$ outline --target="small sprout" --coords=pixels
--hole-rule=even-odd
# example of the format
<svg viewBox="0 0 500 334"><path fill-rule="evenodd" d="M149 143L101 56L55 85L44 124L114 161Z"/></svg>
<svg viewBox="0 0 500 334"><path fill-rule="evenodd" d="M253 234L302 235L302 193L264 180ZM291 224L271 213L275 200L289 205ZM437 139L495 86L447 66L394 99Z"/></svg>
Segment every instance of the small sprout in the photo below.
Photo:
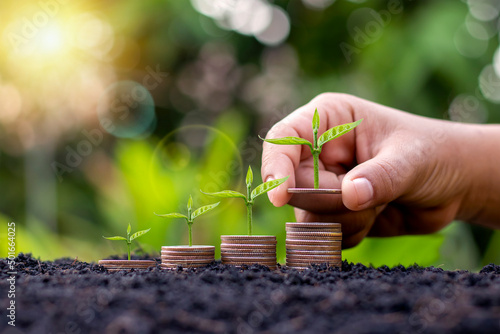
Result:
<svg viewBox="0 0 500 334"><path fill-rule="evenodd" d="M102 237L109 240L122 240L126 241L128 250L128 260L131 260L131 251L130 249L132 241L137 238L145 234L150 231L150 229L139 231L131 235L131 226L129 222L127 229L127 237L116 236L112 237Z"/></svg>
<svg viewBox="0 0 500 334"><path fill-rule="evenodd" d="M253 181L253 173L251 167L249 166L246 177L247 195L241 193L236 191L228 190L212 193L201 192L207 195L220 198L243 198L247 207L247 215L248 235L252 235L252 209L255 199L259 196L277 187L283 183L287 180L289 176L279 179L269 181L257 186L252 192L251 188Z"/></svg>
<svg viewBox="0 0 500 334"><path fill-rule="evenodd" d="M184 218L188 224L189 236L189 246L192 247L192 226L194 219L212 210L219 205L220 202L213 204L201 207L196 210L192 213L193 200L191 195L190 195L187 206L187 215L176 213L162 214L162 215L154 213L158 216L165 218Z"/></svg>
<svg viewBox="0 0 500 334"><path fill-rule="evenodd" d="M319 115L317 109L314 112L312 123L313 135L313 143L309 142L308 140L296 137L287 137L272 139L266 139L259 137L261 139L272 144L283 145L308 145L311 151L314 163L314 188L319 189L319 155L321 154L322 146L326 143L351 131L363 121L363 118L355 122L339 125L330 129L325 132L318 138L318 134L320 123Z"/></svg>

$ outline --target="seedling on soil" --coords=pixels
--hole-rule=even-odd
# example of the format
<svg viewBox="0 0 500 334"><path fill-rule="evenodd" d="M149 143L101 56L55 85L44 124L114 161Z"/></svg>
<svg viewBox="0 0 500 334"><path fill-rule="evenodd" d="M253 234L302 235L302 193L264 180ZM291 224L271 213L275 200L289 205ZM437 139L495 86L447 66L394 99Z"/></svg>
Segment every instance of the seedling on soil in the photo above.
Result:
<svg viewBox="0 0 500 334"><path fill-rule="evenodd" d="M179 213L172 213L160 215L155 213L157 216L165 218L184 218L187 223L189 231L189 246L192 247L192 225L195 218L212 210L219 205L220 202L213 204L201 207L193 212L192 213L192 209L193 203L192 196L190 195L187 206L187 215Z"/></svg>
<svg viewBox="0 0 500 334"><path fill-rule="evenodd" d="M150 231L150 229L139 231L131 235L131 226L129 222L127 230L127 237L116 236L112 237L102 237L109 240L122 240L126 241L128 250L128 259L130 262L131 258L131 251L130 249L132 241L137 238L145 234Z"/></svg>
<svg viewBox="0 0 500 334"><path fill-rule="evenodd" d="M320 156L324 144L349 132L361 123L363 119L357 121L352 123L343 124L329 129L326 131L318 138L318 134L320 123L319 115L317 109L314 112L312 123L313 137L313 143L305 139L297 137L287 137L272 139L264 139L260 137L263 140L270 143L280 145L309 145L311 153L313 157L314 169L314 189L319 189L319 154ZM335 193L334 191L329 193Z"/></svg>
<svg viewBox="0 0 500 334"><path fill-rule="evenodd" d="M287 180L289 176L279 179L268 181L258 186L252 191L251 189L253 181L253 173L251 167L249 166L246 177L247 194L246 195L236 191L228 190L212 193L201 192L210 196L221 198L243 198L247 207L247 217L248 235L251 236L252 234L252 210L255 199L259 196L277 187L283 183Z"/></svg>

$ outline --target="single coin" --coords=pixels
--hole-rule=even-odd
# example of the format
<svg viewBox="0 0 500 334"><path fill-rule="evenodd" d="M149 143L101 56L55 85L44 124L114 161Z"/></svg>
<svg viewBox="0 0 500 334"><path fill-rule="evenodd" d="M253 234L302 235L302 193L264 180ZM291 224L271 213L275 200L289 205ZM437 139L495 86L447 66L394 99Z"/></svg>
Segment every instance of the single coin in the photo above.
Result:
<svg viewBox="0 0 500 334"><path fill-rule="evenodd" d="M325 189L305 188L288 188L288 193L299 194L342 194L342 190L340 189Z"/></svg>
<svg viewBox="0 0 500 334"><path fill-rule="evenodd" d="M225 259L221 259L222 263L225 264L252 264L256 263L263 264L269 264L276 265L277 261L275 260L270 259L266 260L260 259L246 259L248 260L243 259L239 259L235 258L237 259L230 259L232 260Z"/></svg>
<svg viewBox="0 0 500 334"><path fill-rule="evenodd" d="M221 260L224 261L272 261L276 261L276 257L274 256L236 256L232 255L230 256L221 256Z"/></svg>
<svg viewBox="0 0 500 334"><path fill-rule="evenodd" d="M293 256L287 255L286 257L286 261L289 262L301 262L312 263L321 262L319 263L325 262L338 261L342 261L342 257L340 255L338 256L331 256L327 257L325 256L321 257L315 256L311 256L308 258Z"/></svg>
<svg viewBox="0 0 500 334"><path fill-rule="evenodd" d="M221 240L276 240L276 236L268 235L221 235Z"/></svg>
<svg viewBox="0 0 500 334"><path fill-rule="evenodd" d="M181 264L180 266L186 269L189 268L198 268L207 266L208 264L204 263L206 264ZM160 264L160 267L163 269L177 269L179 266L179 264Z"/></svg>
<svg viewBox="0 0 500 334"><path fill-rule="evenodd" d="M100 265L104 264L119 265L155 265L156 263L155 261L149 260L99 260L98 263Z"/></svg>
<svg viewBox="0 0 500 334"><path fill-rule="evenodd" d="M273 250L271 249L276 249L276 245L274 244L245 244L237 243L239 244L233 243L222 243L221 245L221 249L268 249Z"/></svg>
<svg viewBox="0 0 500 334"><path fill-rule="evenodd" d="M106 265L101 265L108 268L146 268L155 266L157 264L153 265L141 265L137 264L133 265L132 264L124 265L110 265L104 264Z"/></svg>
<svg viewBox="0 0 500 334"><path fill-rule="evenodd" d="M215 252L177 252L161 251L161 256L205 256L209 257L210 256L214 256Z"/></svg>
<svg viewBox="0 0 500 334"><path fill-rule="evenodd" d="M188 260L192 260L201 259L205 260L210 259L214 260L214 255L208 256L191 256L193 255L185 256L166 256L162 255L161 258L163 260L184 260L182 259Z"/></svg>
<svg viewBox="0 0 500 334"><path fill-rule="evenodd" d="M118 267L114 267L102 266L105 268L109 271L114 270L132 270L130 269L139 270L144 270L149 268L151 267L130 267L126 266Z"/></svg>
<svg viewBox="0 0 500 334"><path fill-rule="evenodd" d="M247 253L248 254L276 254L276 250L274 249L228 249L222 248L221 251L221 253L225 253L229 254L230 253L243 254Z"/></svg>
<svg viewBox="0 0 500 334"><path fill-rule="evenodd" d="M338 244L334 244L326 246L310 245L291 245L287 244L286 246L286 250L295 250L312 251L316 251L314 250L321 251L339 251L341 250L341 246L340 241Z"/></svg>
<svg viewBox="0 0 500 334"><path fill-rule="evenodd" d="M234 264L222 263L224 264L233 266L237 268L243 267L241 266L243 265L250 266L254 264L257 264L266 266L271 270L277 270L277 268L276 264L267 264L257 263L249 264L245 263L239 264Z"/></svg>
<svg viewBox="0 0 500 334"><path fill-rule="evenodd" d="M306 237L302 236L298 237L288 236L286 240L288 242L293 242L298 241L303 242L301 241L308 242L306 241L313 242L321 242L321 241L329 243L336 242L341 242L343 238L339 237Z"/></svg>
<svg viewBox="0 0 500 334"><path fill-rule="evenodd" d="M230 264L239 265L244 264L248 265L255 264L272 265L276 265L278 261L274 260L265 260L267 261L261 260L238 260L234 259L236 260L222 260L222 264Z"/></svg>
<svg viewBox="0 0 500 334"><path fill-rule="evenodd" d="M277 241L275 240L259 240L255 241L249 240L223 240L222 242L225 244L231 244L235 245L242 244L250 244L258 246L275 246L277 245Z"/></svg>
<svg viewBox="0 0 500 334"><path fill-rule="evenodd" d="M163 260L162 258L162 263L165 264L179 264L186 263L184 264L197 263L210 263L214 261L214 259L204 259L182 260L171 260L173 259Z"/></svg>
<svg viewBox="0 0 500 334"><path fill-rule="evenodd" d="M287 257L286 262L289 263L322 263L329 262L327 263L334 262L332 263L342 262L342 258L341 257L323 258L313 258L309 259L299 258L295 258Z"/></svg>
<svg viewBox="0 0 500 334"><path fill-rule="evenodd" d="M287 249L286 251L286 255L289 256L301 255L306 256L326 255L333 256L340 256L342 255L342 251L315 251L291 250Z"/></svg>
<svg viewBox="0 0 500 334"><path fill-rule="evenodd" d="M290 266L286 265L291 269L293 269L301 271L308 270L312 270L312 267L308 266ZM341 270L341 265L331 265L328 267L333 267L340 268Z"/></svg>
<svg viewBox="0 0 500 334"><path fill-rule="evenodd" d="M330 246L335 245L341 242L342 241L341 239L333 240L328 240L320 239L322 240L306 239L301 239L303 240L297 239L287 239L286 241L286 245L311 245L326 246Z"/></svg>
<svg viewBox="0 0 500 334"><path fill-rule="evenodd" d="M287 258L304 259L311 259L330 258L341 258L341 252L337 252L336 254L329 255L321 254L315 253L317 254L309 254L291 253L287 253Z"/></svg>
<svg viewBox="0 0 500 334"><path fill-rule="evenodd" d="M287 253L286 255L287 259L298 259L302 260L331 259L341 259L342 255L341 253L333 254L309 254L309 255L293 253Z"/></svg>
<svg viewBox="0 0 500 334"><path fill-rule="evenodd" d="M325 264L329 266L334 266L341 267L342 263L341 261L334 262L330 261L326 261L306 262L291 262L287 261L286 264L287 266L294 267L296 266L301 267L307 267L314 264L316 265L320 265Z"/></svg>
<svg viewBox="0 0 500 334"><path fill-rule="evenodd" d="M207 245L200 245L190 246L184 245L180 245L178 246L162 246L161 249L163 251L176 251L197 252L202 252L215 251L215 246Z"/></svg>
<svg viewBox="0 0 500 334"><path fill-rule="evenodd" d="M136 270L144 270L148 268L124 268L126 267L122 268L107 268L106 266L106 270L109 272L116 272L124 270L129 271L133 269Z"/></svg>
<svg viewBox="0 0 500 334"><path fill-rule="evenodd" d="M341 231L340 229L334 228L320 228L322 229L316 228L300 228L290 227L286 227L286 232L317 232L336 233L340 233Z"/></svg>
<svg viewBox="0 0 500 334"><path fill-rule="evenodd" d="M341 229L342 225L342 224L338 223L324 222L287 222L285 227L300 228L316 228L320 229L325 228L336 228Z"/></svg>
<svg viewBox="0 0 500 334"><path fill-rule="evenodd" d="M286 235L288 237L342 237L342 233L340 232L287 232Z"/></svg>
<svg viewBox="0 0 500 334"><path fill-rule="evenodd" d="M234 259L239 261L254 260L262 260L267 261L271 260L276 261L276 255L264 256L253 255L245 254L239 255L233 254L229 254L231 255L222 255L221 258L222 261L230 261Z"/></svg>
<svg viewBox="0 0 500 334"><path fill-rule="evenodd" d="M221 235L221 243L230 244L263 244L267 245L271 244L272 245L277 243L276 238L275 236L247 236L237 235L231 236L227 235L223 235L222 237Z"/></svg>

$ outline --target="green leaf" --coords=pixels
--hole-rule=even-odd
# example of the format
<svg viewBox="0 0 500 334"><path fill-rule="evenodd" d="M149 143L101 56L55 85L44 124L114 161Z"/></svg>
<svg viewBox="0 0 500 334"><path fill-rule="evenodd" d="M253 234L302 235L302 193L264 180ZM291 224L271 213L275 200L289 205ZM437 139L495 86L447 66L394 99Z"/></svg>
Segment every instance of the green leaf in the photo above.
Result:
<svg viewBox="0 0 500 334"><path fill-rule="evenodd" d="M211 193L201 192L203 193L210 196L221 198L241 198L246 199L246 197L244 194L234 191L229 190L225 190L223 191Z"/></svg>
<svg viewBox="0 0 500 334"><path fill-rule="evenodd" d="M320 124L320 120L317 108L316 108L313 116L312 125L313 130L316 131L319 129Z"/></svg>
<svg viewBox="0 0 500 334"><path fill-rule="evenodd" d="M193 212L192 217L192 219L194 219L199 216L212 210L219 205L220 202L217 202L217 203L201 207Z"/></svg>
<svg viewBox="0 0 500 334"><path fill-rule="evenodd" d="M131 226L129 222L127 230L127 234L128 236L131 232Z"/></svg>
<svg viewBox="0 0 500 334"><path fill-rule="evenodd" d="M150 228L146 230L139 231L135 233L130 237L130 241L131 241L145 234L150 231Z"/></svg>
<svg viewBox="0 0 500 334"><path fill-rule="evenodd" d="M248 169L246 177L246 184L250 186L252 185L253 181L253 173L250 165L248 168Z"/></svg>
<svg viewBox="0 0 500 334"><path fill-rule="evenodd" d="M191 195L190 195L187 206L188 210L190 210L192 208L193 204L193 200Z"/></svg>
<svg viewBox="0 0 500 334"><path fill-rule="evenodd" d="M329 141L339 137L351 131L352 130L361 123L363 119L361 119L357 121L352 123L343 124L332 128L328 130L319 137L318 142L318 147L322 147L325 143Z"/></svg>
<svg viewBox="0 0 500 334"><path fill-rule="evenodd" d="M160 217L167 218L183 218L188 219L188 217L182 214L178 213L174 213L164 214L162 215L154 213L156 215Z"/></svg>
<svg viewBox="0 0 500 334"><path fill-rule="evenodd" d="M269 191L277 187L286 181L289 177L290 176L285 176L287 177L266 182L260 185L253 190L251 194L251 198L252 200L259 196L260 195Z"/></svg>
<svg viewBox="0 0 500 334"><path fill-rule="evenodd" d="M307 145L312 148L312 144L308 140L297 137L287 137L272 139L264 139L260 137L263 140L270 143L280 145Z"/></svg>
<svg viewBox="0 0 500 334"><path fill-rule="evenodd" d="M110 240L123 240L127 241L127 239L123 237L119 236L109 237L104 237L103 235L103 238Z"/></svg>

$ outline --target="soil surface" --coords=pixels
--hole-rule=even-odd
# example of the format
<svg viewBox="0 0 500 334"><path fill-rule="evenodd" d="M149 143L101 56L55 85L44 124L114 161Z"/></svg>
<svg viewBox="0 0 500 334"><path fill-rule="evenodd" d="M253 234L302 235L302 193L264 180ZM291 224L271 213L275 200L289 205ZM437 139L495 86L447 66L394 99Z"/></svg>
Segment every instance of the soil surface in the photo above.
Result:
<svg viewBox="0 0 500 334"><path fill-rule="evenodd" d="M359 264L343 263L342 270L320 266L301 272L283 267L275 271L256 265L243 270L215 263L203 269L165 271L157 267L142 271L108 273L100 266L69 259L62 259L51 262L40 261L28 255L21 254L16 258L15 301L15 328L7 325L6 309L10 300L7 295L10 284L6 259L0 259L0 292L1 310L0 333L175 333L179 332L198 333L434 333L500 333L500 266L488 265L478 273L417 267L372 268Z"/></svg>

